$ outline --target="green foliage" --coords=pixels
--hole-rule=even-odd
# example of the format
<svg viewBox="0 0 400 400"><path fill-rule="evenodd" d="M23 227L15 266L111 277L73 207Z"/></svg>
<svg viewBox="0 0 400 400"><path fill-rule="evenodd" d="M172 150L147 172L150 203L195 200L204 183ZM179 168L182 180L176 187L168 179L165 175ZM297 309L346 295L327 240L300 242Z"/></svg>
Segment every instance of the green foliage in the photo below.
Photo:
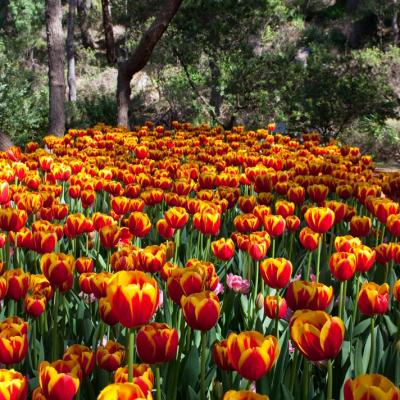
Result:
<svg viewBox="0 0 400 400"><path fill-rule="evenodd" d="M31 140L39 140L46 131L48 110L48 106L47 91L43 85L39 85L34 73L28 71L15 63L0 62L0 131L9 135L15 144L21 145Z"/></svg>

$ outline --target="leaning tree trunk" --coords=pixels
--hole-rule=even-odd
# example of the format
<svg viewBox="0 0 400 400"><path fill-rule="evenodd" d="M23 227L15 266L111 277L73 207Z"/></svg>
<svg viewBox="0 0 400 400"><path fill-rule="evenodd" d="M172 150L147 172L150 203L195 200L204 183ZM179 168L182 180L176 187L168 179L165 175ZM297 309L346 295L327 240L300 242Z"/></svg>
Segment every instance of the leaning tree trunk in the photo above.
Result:
<svg viewBox="0 0 400 400"><path fill-rule="evenodd" d="M130 87L130 81L135 74L143 69L149 60L156 45L167 28L170 22L178 10L183 0L168 0L163 8L157 16L151 26L143 35L133 54L127 60L123 61L118 64L117 94L118 120L118 125L129 128L129 107L131 90Z"/></svg>
<svg viewBox="0 0 400 400"><path fill-rule="evenodd" d="M58 136L62 136L65 130L65 87L64 66L65 62L64 49L64 43L62 27L62 9L61 0L46 0L46 9L45 13L46 17L46 27L48 51L48 65L49 87L49 133L54 134Z"/></svg>
<svg viewBox="0 0 400 400"><path fill-rule="evenodd" d="M78 12L80 29L81 33L82 45L86 48L94 48L95 46L89 30L88 9L90 8L91 0L77 0L77 8Z"/></svg>
<svg viewBox="0 0 400 400"><path fill-rule="evenodd" d="M67 75L68 89L69 87L68 97L70 102L75 102L77 97L76 85L75 64L74 34L75 19L76 13L76 7L77 5L76 0L69 0L69 6L68 21L67 26L68 26L66 46L67 52L67 64L68 70Z"/></svg>
<svg viewBox="0 0 400 400"><path fill-rule="evenodd" d="M105 39L106 51L106 55L109 65L114 65L116 61L115 43L113 31L112 17L111 16L109 0L102 0L102 4L103 24Z"/></svg>

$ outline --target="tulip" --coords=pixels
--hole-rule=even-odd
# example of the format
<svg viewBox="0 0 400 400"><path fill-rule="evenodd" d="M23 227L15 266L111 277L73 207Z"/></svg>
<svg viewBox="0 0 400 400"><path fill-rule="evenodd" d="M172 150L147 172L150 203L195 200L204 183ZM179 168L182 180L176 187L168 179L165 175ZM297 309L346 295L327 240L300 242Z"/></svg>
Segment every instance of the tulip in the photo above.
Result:
<svg viewBox="0 0 400 400"><path fill-rule="evenodd" d="M313 251L317 248L320 241L321 235L318 233L314 232L311 228L305 227L300 231L299 236L299 240L301 244L305 249L309 251Z"/></svg>
<svg viewBox="0 0 400 400"><path fill-rule="evenodd" d="M166 261L166 253L165 249L160 246L154 246L148 246L141 251L140 251L139 255L140 269L146 272L154 273L160 271Z"/></svg>
<svg viewBox="0 0 400 400"><path fill-rule="evenodd" d="M362 273L366 272L371 268L375 261L376 254L375 250L372 249L367 246L362 245L351 249L351 252L355 255L356 261L356 270L358 273Z"/></svg>
<svg viewBox="0 0 400 400"><path fill-rule="evenodd" d="M151 228L151 222L147 214L140 212L132 212L129 217L128 222L128 226L131 233L136 237L142 238L144 237L150 232Z"/></svg>
<svg viewBox="0 0 400 400"><path fill-rule="evenodd" d="M302 205L305 199L305 189L301 186L295 185L297 186L292 186L288 189L287 196L289 200L297 205Z"/></svg>
<svg viewBox="0 0 400 400"><path fill-rule="evenodd" d="M238 334L232 332L228 337L227 341L228 353L228 357L234 368L240 375L249 380L257 380L271 370L277 359L279 354L279 345L277 339L273 336L264 336L260 333L256 331L245 331Z"/></svg>
<svg viewBox="0 0 400 400"><path fill-rule="evenodd" d="M110 300L106 297L103 297L99 298L99 315L102 321L107 324L107 325L112 326L116 325L118 322L118 317L116 311L111 305Z"/></svg>
<svg viewBox="0 0 400 400"><path fill-rule="evenodd" d="M281 216L286 219L290 216L293 216L295 208L295 203L282 200L280 201L276 201L275 206L275 212L276 214Z"/></svg>
<svg viewBox="0 0 400 400"><path fill-rule="evenodd" d="M295 215L289 215L285 220L287 230L292 233L296 231L300 228L300 219Z"/></svg>
<svg viewBox="0 0 400 400"><path fill-rule="evenodd" d="M150 366L150 365L142 363L143 364L133 364L133 383L138 385L145 394L151 393L154 385L154 375ZM114 379L114 383L124 383L128 382L128 367L121 367L115 372Z"/></svg>
<svg viewBox="0 0 400 400"><path fill-rule="evenodd" d="M390 234L397 237L400 236L400 214L393 214L389 215L386 222L386 226Z"/></svg>
<svg viewBox="0 0 400 400"><path fill-rule="evenodd" d="M88 257L80 257L75 260L75 267L76 271L80 274L84 273L93 272L94 266L94 261L92 258Z"/></svg>
<svg viewBox="0 0 400 400"><path fill-rule="evenodd" d="M45 310L47 301L45 296L41 294L31 294L33 295L26 296L24 301L24 305L26 313L31 316L35 318L39 317Z"/></svg>
<svg viewBox="0 0 400 400"><path fill-rule="evenodd" d="M138 333L136 342L137 352L140 358L144 363L155 364L165 363L173 359L176 355L178 343L178 334L175 328L170 328L166 323L151 323L141 328Z"/></svg>
<svg viewBox="0 0 400 400"><path fill-rule="evenodd" d="M168 224L174 229L182 229L188 221L189 215L186 210L182 207L172 207L164 213L164 217Z"/></svg>
<svg viewBox="0 0 400 400"><path fill-rule="evenodd" d="M19 372L18 372L13 369L0 369L0 399L9 400L26 400L28 393L28 379Z"/></svg>
<svg viewBox="0 0 400 400"><path fill-rule="evenodd" d="M220 312L220 303L218 298L212 291L202 291L204 292L195 293L188 296L182 296L181 301L181 305L184 317L188 325L193 329L204 331L208 331L217 323Z"/></svg>
<svg viewBox="0 0 400 400"><path fill-rule="evenodd" d="M34 232L32 235L32 242L33 244L32 249L38 253L42 254L46 253L50 253L53 252L55 247L58 240L57 234L54 232L47 232L37 231L39 232Z"/></svg>
<svg viewBox="0 0 400 400"><path fill-rule="evenodd" d="M376 374L365 374L357 376L353 379L350 378L346 380L343 391L344 395L344 400L362 400L366 399L371 400L400 400L400 390L388 379L382 375Z"/></svg>
<svg viewBox="0 0 400 400"><path fill-rule="evenodd" d="M262 237L258 235L252 234L250 234L249 239L249 241L247 249L248 253L252 259L258 261L262 259L266 256L268 249L270 245L270 241L269 237Z"/></svg>
<svg viewBox="0 0 400 400"><path fill-rule="evenodd" d="M267 285L273 288L278 289L284 288L288 283L290 279L292 272L292 265L290 261L283 258L270 258L263 260L260 264L260 270L262 278Z"/></svg>
<svg viewBox="0 0 400 400"><path fill-rule="evenodd" d="M120 216L122 216L128 213L131 209L131 203L129 198L127 197L121 196L117 196L112 198L110 202L110 206L115 213Z"/></svg>
<svg viewBox="0 0 400 400"><path fill-rule="evenodd" d="M119 342L108 341L105 346L99 346L96 351L96 363L100 368L110 372L117 370L121 365L125 357L125 347L118 343Z"/></svg>
<svg viewBox="0 0 400 400"><path fill-rule="evenodd" d="M332 226L334 222L335 214L331 209L322 207L313 207L308 209L304 215L307 225L315 232L322 234L326 233Z"/></svg>
<svg viewBox="0 0 400 400"><path fill-rule="evenodd" d="M270 236L274 237L281 236L283 233L285 229L286 225L285 218L280 215L269 215L264 217L263 224L265 229L268 233Z"/></svg>
<svg viewBox="0 0 400 400"><path fill-rule="evenodd" d="M235 250L235 246L233 240L228 238L229 239L222 238L220 239L211 243L211 248L213 253L215 257L222 261L228 261L234 256Z"/></svg>
<svg viewBox="0 0 400 400"><path fill-rule="evenodd" d="M317 185L310 185L307 189L307 191L311 201L318 204L322 204L325 200L329 192L329 188L328 187L324 185L320 185L316 184Z"/></svg>
<svg viewBox="0 0 400 400"><path fill-rule="evenodd" d="M30 278L30 274L24 272L20 267L19 269L7 270L4 274L5 279L6 277L8 287L6 296L16 301L20 300L21 298L25 297L29 287Z"/></svg>
<svg viewBox="0 0 400 400"><path fill-rule="evenodd" d="M165 219L159 219L156 224L156 228L160 236L166 239L168 239L172 238L175 232L174 228L171 227Z"/></svg>
<svg viewBox="0 0 400 400"><path fill-rule="evenodd" d="M334 245L337 253L338 252L351 252L352 249L361 246L362 244L361 240L357 237L354 237L350 235L347 235L343 236L338 236L335 238Z"/></svg>
<svg viewBox="0 0 400 400"><path fill-rule="evenodd" d="M17 232L23 228L27 221L27 213L25 210L21 210L12 208L7 208L3 209L0 209L0 229L4 231L8 231Z"/></svg>
<svg viewBox="0 0 400 400"><path fill-rule="evenodd" d="M291 283L288 287L286 293L285 298L289 307L293 310L309 309L312 310L325 310L330 304L333 298L333 288L316 282L308 282L300 280Z"/></svg>
<svg viewBox="0 0 400 400"><path fill-rule="evenodd" d="M234 370L234 368L229 359L228 354L227 340L226 339L219 342L215 342L212 348L212 357L215 363L219 369L229 371Z"/></svg>
<svg viewBox="0 0 400 400"><path fill-rule="evenodd" d="M373 282L366 282L362 285L357 301L358 307L363 314L368 316L372 316L378 314L383 314L387 311L388 307L389 297L389 288L388 284L379 285Z"/></svg>
<svg viewBox="0 0 400 400"><path fill-rule="evenodd" d="M370 218L366 216L353 216L350 222L350 229L351 235L358 237L365 237L369 235L371 229L372 223Z"/></svg>
<svg viewBox="0 0 400 400"><path fill-rule="evenodd" d="M356 258L354 254L346 252L339 252L332 254L329 261L329 265L331 272L335 279L342 281L347 281L353 277L356 270Z"/></svg>
<svg viewBox="0 0 400 400"><path fill-rule="evenodd" d="M271 319L276 319L276 318L280 319L284 318L287 312L287 304L285 299L278 296L266 296L264 300L264 314L270 318ZM277 311L277 302L279 306Z"/></svg>
<svg viewBox="0 0 400 400"><path fill-rule="evenodd" d="M0 331L0 362L7 365L21 362L25 357L27 353L28 349L28 342L26 333L22 333L14 327L8 327L10 328L5 328Z"/></svg>
<svg viewBox="0 0 400 400"><path fill-rule="evenodd" d="M112 399L119 400L123 400L127 399L132 400L151 400L151 393L145 395L142 390L137 384L129 383L120 383L116 384L111 384L107 386L102 390L96 400L107 400Z"/></svg>
<svg viewBox="0 0 400 400"><path fill-rule="evenodd" d="M255 215L251 214L243 214L236 216L233 222L236 229L241 233L247 233L256 231L259 228L260 224L259 220Z"/></svg>
<svg viewBox="0 0 400 400"><path fill-rule="evenodd" d="M335 358L339 352L344 338L345 328L342 320L337 317L332 317L324 311L299 310L295 312L290 321L290 334L294 343L301 353L310 361L320 361Z"/></svg>
<svg viewBox="0 0 400 400"><path fill-rule="evenodd" d="M67 361L72 360L76 362L80 365L83 375L84 376L88 376L92 373L94 366L95 361L94 354L88 347L78 344L74 344L65 351L63 356L63 360Z"/></svg>
<svg viewBox="0 0 400 400"><path fill-rule="evenodd" d="M99 236L101 245L106 249L115 249L117 246L121 238L121 229L116 225L110 225L102 227L99 231Z"/></svg>
<svg viewBox="0 0 400 400"><path fill-rule="evenodd" d="M67 216L64 227L64 234L70 238L74 238L83 234L91 231L93 227L91 223L83 214L78 213L76 214L71 214Z"/></svg>
<svg viewBox="0 0 400 400"><path fill-rule="evenodd" d="M75 396L78 390L80 383L81 370L79 364L72 362L68 362L59 360L50 364L49 362L45 361L41 362L39 369L39 379L40 387L45 398L55 400L72 400Z"/></svg>
<svg viewBox="0 0 400 400"><path fill-rule="evenodd" d="M257 394L257 393L249 391L243 391L245 390L240 391L230 390L230 391L226 392L223 398L223 400L269 400L269 397L266 395Z"/></svg>
<svg viewBox="0 0 400 400"><path fill-rule="evenodd" d="M41 269L43 273L50 283L55 287L60 288L64 282L68 280L68 278L72 278L75 266L75 261L73 256L62 253L47 253L42 256L40 263Z"/></svg>

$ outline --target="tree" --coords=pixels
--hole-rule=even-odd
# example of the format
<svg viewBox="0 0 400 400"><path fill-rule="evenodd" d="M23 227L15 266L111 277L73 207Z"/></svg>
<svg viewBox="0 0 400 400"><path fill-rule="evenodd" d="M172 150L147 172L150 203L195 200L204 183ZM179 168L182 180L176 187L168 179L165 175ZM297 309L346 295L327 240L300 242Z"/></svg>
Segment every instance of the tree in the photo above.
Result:
<svg viewBox="0 0 400 400"><path fill-rule="evenodd" d="M177 12L183 0L167 0L165 5L158 14L148 30L142 36L134 52L125 60L118 63L117 92L116 94L117 98L118 116L117 121L120 126L129 127L129 105L131 92L130 83L133 76L144 68L149 60L156 45L167 28L170 22Z"/></svg>
<svg viewBox="0 0 400 400"><path fill-rule="evenodd" d="M77 94L76 91L75 61L74 35L74 31L76 10L77 5L76 0L69 0L69 7L67 27L67 40L66 44L67 54L67 79L69 91L68 94L69 101L75 102Z"/></svg>
<svg viewBox="0 0 400 400"><path fill-rule="evenodd" d="M105 38L106 54L107 60L110 66L115 65L116 59L116 53L114 36L113 31L113 26L111 17L109 0L102 0L102 5L103 25Z"/></svg>
<svg viewBox="0 0 400 400"><path fill-rule="evenodd" d="M45 3L46 8L45 12L46 20L47 48L48 46L48 66L49 88L49 125L48 132L59 136L63 135L65 130L65 80L64 73L65 55L62 25L62 7L61 0L46 0Z"/></svg>
<svg viewBox="0 0 400 400"><path fill-rule="evenodd" d="M81 33L82 43L85 48L94 48L94 43L89 31L88 11L91 5L91 0L77 0L77 7L79 19L79 24Z"/></svg>

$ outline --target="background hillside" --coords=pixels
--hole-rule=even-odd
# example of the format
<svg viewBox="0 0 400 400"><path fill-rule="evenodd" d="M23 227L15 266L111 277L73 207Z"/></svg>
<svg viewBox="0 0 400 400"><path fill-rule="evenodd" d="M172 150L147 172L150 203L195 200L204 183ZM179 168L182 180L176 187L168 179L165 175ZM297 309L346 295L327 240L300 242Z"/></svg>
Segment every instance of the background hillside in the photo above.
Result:
<svg viewBox="0 0 400 400"><path fill-rule="evenodd" d="M399 5L397 0L304 0L185 0L155 49L145 69L133 77L130 107L130 124L140 124L147 120L167 124L174 120L207 121L211 124L221 124L227 129L236 124L244 124L250 128L265 125L273 119L280 128L295 132L318 128L326 138L337 137L346 142L358 145L383 160L400 158L400 123L398 116L400 89L400 38L398 20ZM87 127L99 122L116 125L116 103L117 63L124 60L153 21L154 15L164 5L161 0L114 1L78 0L76 22L73 30L77 99L67 103L67 127ZM46 31L45 26L45 2L41 0L4 0L0 9L0 130L17 144L40 139L47 131L48 104ZM111 49L104 33L104 9L109 11L114 43ZM66 35L69 2L64 1L64 30Z"/></svg>

